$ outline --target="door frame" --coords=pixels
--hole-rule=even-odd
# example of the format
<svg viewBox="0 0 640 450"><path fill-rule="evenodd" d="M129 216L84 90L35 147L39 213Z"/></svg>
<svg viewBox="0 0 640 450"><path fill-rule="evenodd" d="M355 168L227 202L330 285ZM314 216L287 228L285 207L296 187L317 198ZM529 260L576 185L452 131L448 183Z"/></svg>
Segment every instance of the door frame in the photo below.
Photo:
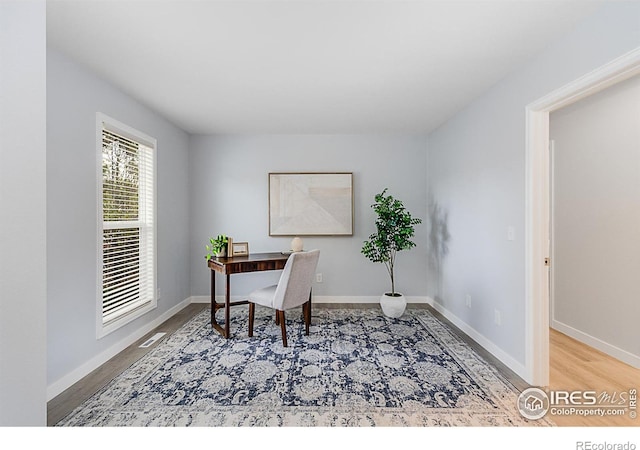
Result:
<svg viewBox="0 0 640 450"><path fill-rule="evenodd" d="M549 270L543 261L550 256L550 198L549 113L554 111L640 73L640 46L616 59L527 105L526 110L526 151L525 247L525 300L526 334L525 338L526 352L526 381L533 385L549 386Z"/></svg>

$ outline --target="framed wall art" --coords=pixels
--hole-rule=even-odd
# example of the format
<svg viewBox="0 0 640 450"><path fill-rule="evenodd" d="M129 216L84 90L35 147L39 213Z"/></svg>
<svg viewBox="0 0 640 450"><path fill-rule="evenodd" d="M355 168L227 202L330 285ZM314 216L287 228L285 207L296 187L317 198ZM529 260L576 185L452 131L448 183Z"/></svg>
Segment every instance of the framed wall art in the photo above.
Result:
<svg viewBox="0 0 640 450"><path fill-rule="evenodd" d="M353 236L353 172L321 173L304 172L302 173L269 173L269 236Z"/></svg>

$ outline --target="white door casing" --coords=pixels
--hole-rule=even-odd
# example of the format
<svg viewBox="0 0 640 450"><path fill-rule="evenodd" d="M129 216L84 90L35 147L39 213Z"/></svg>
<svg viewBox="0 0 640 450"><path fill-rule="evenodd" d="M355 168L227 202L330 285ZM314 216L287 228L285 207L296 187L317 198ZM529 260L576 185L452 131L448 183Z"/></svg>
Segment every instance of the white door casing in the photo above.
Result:
<svg viewBox="0 0 640 450"><path fill-rule="evenodd" d="M568 105L640 73L640 47L639 47L593 71L529 104L526 108L526 163L525 234L525 256L526 358L526 381L532 385L545 386L549 385L549 272L544 259L549 258L550 226L550 194L549 113Z"/></svg>

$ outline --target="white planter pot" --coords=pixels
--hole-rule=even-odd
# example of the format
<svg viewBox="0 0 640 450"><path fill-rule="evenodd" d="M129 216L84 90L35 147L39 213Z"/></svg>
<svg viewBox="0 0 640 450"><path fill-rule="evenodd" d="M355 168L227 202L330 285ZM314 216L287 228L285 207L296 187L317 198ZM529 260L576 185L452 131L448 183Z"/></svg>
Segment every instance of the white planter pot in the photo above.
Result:
<svg viewBox="0 0 640 450"><path fill-rule="evenodd" d="M381 296L380 300L380 304L384 314L391 318L398 318L402 316L406 308L407 303L404 295L395 293L399 296L392 296L389 294L385 294Z"/></svg>

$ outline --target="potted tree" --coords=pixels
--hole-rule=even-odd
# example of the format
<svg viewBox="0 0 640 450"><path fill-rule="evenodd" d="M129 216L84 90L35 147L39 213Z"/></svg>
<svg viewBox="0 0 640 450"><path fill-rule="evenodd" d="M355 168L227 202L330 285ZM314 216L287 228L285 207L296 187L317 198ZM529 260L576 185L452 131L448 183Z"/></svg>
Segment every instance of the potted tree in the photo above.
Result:
<svg viewBox="0 0 640 450"><path fill-rule="evenodd" d="M213 256L218 257L223 257L227 255L227 251L228 239L226 235L220 234L215 238L209 238L209 245L206 245L207 254L205 257L208 262Z"/></svg>
<svg viewBox="0 0 640 450"><path fill-rule="evenodd" d="M402 315L406 307L406 298L400 293L396 292L394 272L397 252L410 249L417 245L410 239L414 236L414 225L422 223L421 219L412 217L411 213L404 207L403 202L386 193L388 189L386 188L380 194L375 195L375 203L371 206L377 215L375 222L376 232L370 235L368 240L364 242L361 252L371 261L384 263L390 276L391 284L391 291L382 295L380 301L383 312L390 317L396 318Z"/></svg>

